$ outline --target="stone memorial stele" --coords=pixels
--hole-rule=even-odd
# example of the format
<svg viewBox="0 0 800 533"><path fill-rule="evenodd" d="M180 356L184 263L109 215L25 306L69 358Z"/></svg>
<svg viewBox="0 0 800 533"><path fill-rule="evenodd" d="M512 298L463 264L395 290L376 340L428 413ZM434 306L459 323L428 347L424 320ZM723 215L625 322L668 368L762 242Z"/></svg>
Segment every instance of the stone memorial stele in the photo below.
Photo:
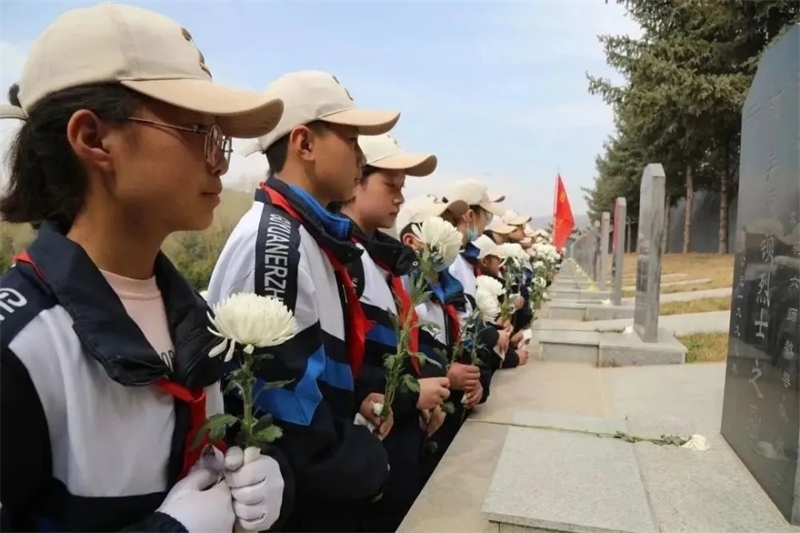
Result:
<svg viewBox="0 0 800 533"><path fill-rule="evenodd" d="M798 360L800 352L800 132L800 26L795 26L764 52L745 102L742 115L739 189L731 314L721 433L741 460L788 521L800 525L800 476L797 471L800 428L800 404Z"/></svg>
<svg viewBox="0 0 800 533"><path fill-rule="evenodd" d="M626 214L627 206L625 197L617 197L615 204L613 223L613 278L611 295L613 305L621 305L624 268L625 238L626 227Z"/></svg>
<svg viewBox="0 0 800 533"><path fill-rule="evenodd" d="M657 338L660 294L660 286L662 255L662 241L664 237L665 207L665 175L662 164L647 164L643 172L640 190L640 201L637 246L637 261L636 290L634 316L634 330L644 342L656 342Z"/></svg>
<svg viewBox="0 0 800 533"><path fill-rule="evenodd" d="M599 257L599 266L598 287L600 291L605 290L608 277L608 258L610 220L610 216L608 212L601 213L600 234Z"/></svg>

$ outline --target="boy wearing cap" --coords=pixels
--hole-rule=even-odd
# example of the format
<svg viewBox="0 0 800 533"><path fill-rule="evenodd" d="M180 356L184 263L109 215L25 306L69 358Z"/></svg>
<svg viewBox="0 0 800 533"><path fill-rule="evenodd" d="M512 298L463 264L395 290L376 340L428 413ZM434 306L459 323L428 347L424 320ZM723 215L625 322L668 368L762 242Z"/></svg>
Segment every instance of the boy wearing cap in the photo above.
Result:
<svg viewBox="0 0 800 533"><path fill-rule="evenodd" d="M436 280L429 280L430 298L416 308L420 321L432 323L436 326L432 332L423 328L420 332L420 351L446 368L451 390L451 402L455 411L445 417L441 408L433 409L428 427L429 439L422 462L422 477L424 485L450 444L462 422L464 410L463 397L468 405L476 405L484 396L482 376L479 367L458 362L449 363L453 358L452 350L458 343L461 333L461 316L466 309L468 302L461 283L447 270L442 270ZM441 200L431 196L421 196L408 201L401 209L397 222L401 241L418 250L420 245L413 234L414 226L433 216L438 216L457 228L470 206L462 200ZM424 365L423 374L428 366L432 372L442 372L433 365ZM447 354L443 360L441 353Z"/></svg>
<svg viewBox="0 0 800 533"><path fill-rule="evenodd" d="M410 295L403 285L402 278L410 272L417 258L412 249L378 230L392 228L404 200L402 191L407 176L422 177L433 173L438 162L435 155L405 153L393 137L387 134L376 136L363 136L358 139L366 160L362 176L353 198L341 205L341 213L354 221L354 236L358 246L364 249L361 260L351 264L350 268L365 315L374 324L367 333L365 357L360 390L356 397L374 396L377 403L384 403L387 373L384 362L387 355L396 353L398 338L392 322L402 323L409 314L413 329L415 316ZM420 459L426 431L419 424L419 412L439 407L449 396L449 380L445 377L423 377L418 359L407 359L402 373L412 377L419 389L415 392L403 389L397 391L392 407L393 426L383 440L392 470L382 498L371 507L366 523L368 531L395 532L420 491L421 476ZM382 434L386 434L384 426L374 412L362 413ZM412 332L408 343L411 353L419 350L418 335Z"/></svg>
<svg viewBox="0 0 800 533"><path fill-rule="evenodd" d="M354 403L354 387L363 365L366 322L346 265L359 259L361 250L351 242L352 222L329 212L323 206L350 198L361 175L363 155L358 145L358 136L387 133L398 120L399 112L361 110L334 76L320 71L299 71L282 76L267 87L266 95L284 100L284 114L278 126L251 147L247 154L264 153L270 166L269 177L256 191L255 204L238 223L221 253L209 283L208 298L211 303L241 291L279 297L296 316L297 336L270 351L275 355L261 370L260 381L292 380L284 388L264 390L257 399L257 410L272 415L284 434L275 444L286 453L296 476L296 504L288 529L298 531L358 531L369 502L379 498L389 473L386 453L380 441L366 427L353 425L353 417L360 407ZM232 396L226 399L235 409L240 399Z"/></svg>

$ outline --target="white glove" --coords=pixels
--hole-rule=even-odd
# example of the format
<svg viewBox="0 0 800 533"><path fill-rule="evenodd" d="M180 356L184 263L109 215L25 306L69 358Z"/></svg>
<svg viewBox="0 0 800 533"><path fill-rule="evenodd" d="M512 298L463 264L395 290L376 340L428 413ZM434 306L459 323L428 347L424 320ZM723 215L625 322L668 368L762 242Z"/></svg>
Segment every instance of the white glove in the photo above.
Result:
<svg viewBox="0 0 800 533"><path fill-rule="evenodd" d="M271 457L261 454L258 448L250 447L243 451L240 447L235 446L228 449L225 455L225 480L230 489L236 521L234 531L263 531L269 529L279 517L283 499L284 483L278 463Z"/></svg>
<svg viewBox="0 0 800 533"><path fill-rule="evenodd" d="M182 524L189 533L206 532L227 532L232 530L235 518L234 512L231 504L231 491L225 481L220 481L221 475L219 471L202 467L198 467L193 470L170 490L158 511L170 516Z"/></svg>

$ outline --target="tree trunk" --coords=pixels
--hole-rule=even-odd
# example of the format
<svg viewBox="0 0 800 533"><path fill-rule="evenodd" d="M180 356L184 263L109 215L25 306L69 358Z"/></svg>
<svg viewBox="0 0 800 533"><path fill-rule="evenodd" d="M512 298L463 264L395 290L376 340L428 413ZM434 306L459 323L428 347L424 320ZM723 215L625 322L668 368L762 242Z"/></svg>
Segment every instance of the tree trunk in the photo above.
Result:
<svg viewBox="0 0 800 533"><path fill-rule="evenodd" d="M693 185L693 173L691 164L687 164L686 168L685 183L685 216L683 232L683 240L682 253L690 253L692 249L691 235L692 223L692 214L694 190Z"/></svg>
<svg viewBox="0 0 800 533"><path fill-rule="evenodd" d="M720 197L719 220L719 226L718 235L719 241L718 254L728 254L728 214L729 202L728 185L730 182L730 172L731 168L730 153L730 143L725 147L725 166L721 175L719 197Z"/></svg>

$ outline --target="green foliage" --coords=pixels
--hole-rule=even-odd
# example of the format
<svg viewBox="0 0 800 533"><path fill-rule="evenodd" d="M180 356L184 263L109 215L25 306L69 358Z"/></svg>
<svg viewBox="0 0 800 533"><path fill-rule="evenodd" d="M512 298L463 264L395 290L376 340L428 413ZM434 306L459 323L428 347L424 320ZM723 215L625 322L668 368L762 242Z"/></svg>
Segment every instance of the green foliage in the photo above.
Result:
<svg viewBox="0 0 800 533"><path fill-rule="evenodd" d="M612 211L616 196L625 196L630 214L638 213L638 197L641 174L646 164L657 161L664 166L667 177L667 194L673 203L684 195L687 172L691 172L693 189L719 190L723 182L730 191L738 162L741 109L763 49L800 19L800 3L790 0L768 0L757 2L742 0L715 1L705 0L617 0L627 8L629 16L641 26L643 34L638 40L625 36L602 35L598 38L604 46L607 62L624 76L624 83L617 85L606 79L588 75L590 93L601 96L614 109L616 134L605 143L603 152L596 160L596 173L593 186L584 190L590 217L595 220L602 211Z"/></svg>
<svg viewBox="0 0 800 533"><path fill-rule="evenodd" d="M215 220L211 227L201 232L184 232L175 234L169 237L163 246L163 250L179 270L197 290L202 290L206 288L216 261L231 231L240 218L252 203L252 196L248 193L226 190L222 194L221 203L215 213ZM13 224L0 221L0 272L4 272L11 266L13 257L27 247L35 237L35 231L27 224Z"/></svg>

